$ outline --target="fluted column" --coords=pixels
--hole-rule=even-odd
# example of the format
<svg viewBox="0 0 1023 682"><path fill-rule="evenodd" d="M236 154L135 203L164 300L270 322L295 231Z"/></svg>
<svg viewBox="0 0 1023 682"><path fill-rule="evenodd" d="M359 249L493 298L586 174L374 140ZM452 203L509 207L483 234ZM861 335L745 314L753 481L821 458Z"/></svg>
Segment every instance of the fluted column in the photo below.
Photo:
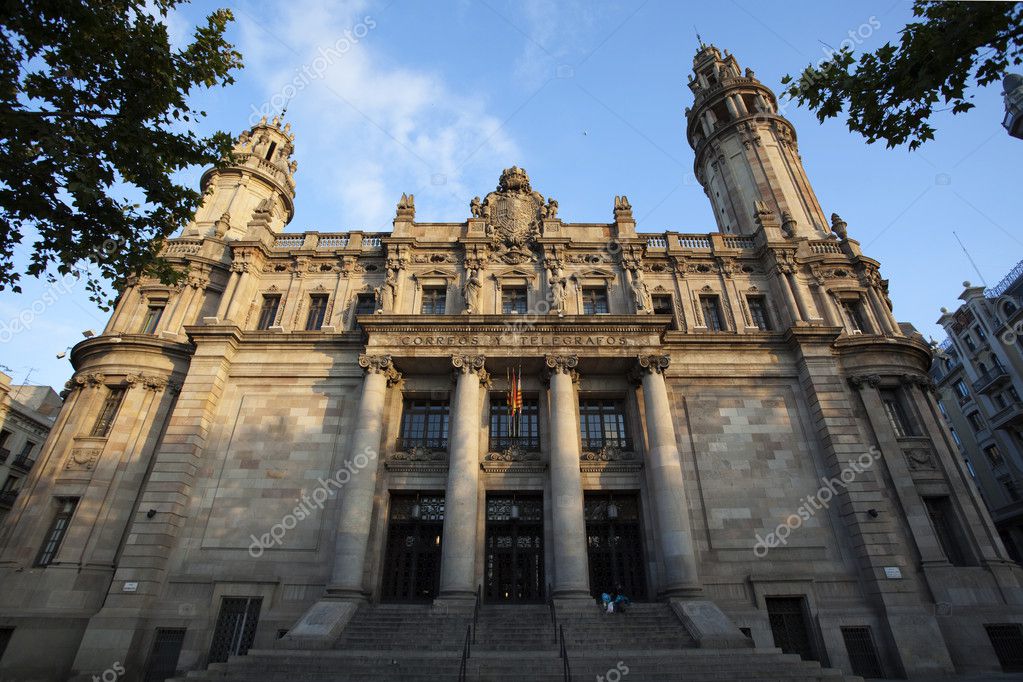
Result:
<svg viewBox="0 0 1023 682"><path fill-rule="evenodd" d="M645 419L648 441L646 464L660 547L665 570L660 592L665 597L687 597L700 592L696 555L677 441L663 373L670 363L668 355L640 356L639 362L645 409Z"/></svg>
<svg viewBox="0 0 1023 682"><path fill-rule="evenodd" d="M445 502L441 563L440 598L469 598L475 595L475 556L477 544L480 409L480 383L487 380L484 355L453 355L452 360L457 378L449 438L449 466Z"/></svg>
<svg viewBox="0 0 1023 682"><path fill-rule="evenodd" d="M588 562L581 476L579 438L575 388L573 379L578 360L576 355L557 356L547 355L546 364L549 369L551 450L550 457L550 474L553 511L554 573L552 596L559 598L589 598Z"/></svg>
<svg viewBox="0 0 1023 682"><path fill-rule="evenodd" d="M326 590L330 596L340 598L364 598L363 576L371 523L378 466L378 459L387 386L400 380L400 374L394 369L390 355L361 355L358 362L366 371L347 462L351 477L343 487L340 508L340 525L337 535L331 583Z"/></svg>

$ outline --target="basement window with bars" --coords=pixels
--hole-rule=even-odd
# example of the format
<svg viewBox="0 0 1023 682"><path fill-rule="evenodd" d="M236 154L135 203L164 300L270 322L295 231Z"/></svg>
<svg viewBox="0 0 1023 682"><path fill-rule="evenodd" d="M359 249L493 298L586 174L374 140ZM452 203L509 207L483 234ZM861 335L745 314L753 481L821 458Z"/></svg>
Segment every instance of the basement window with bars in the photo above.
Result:
<svg viewBox="0 0 1023 682"><path fill-rule="evenodd" d="M167 679L175 676L176 670L186 631L186 628L157 628L145 675L144 682L163 682Z"/></svg>
<svg viewBox="0 0 1023 682"><path fill-rule="evenodd" d="M853 626L849 627L842 627L841 630L853 674L865 678L883 678L884 674L878 657L875 644L869 626Z"/></svg>
<svg viewBox="0 0 1023 682"><path fill-rule="evenodd" d="M990 640L1003 671L1008 672L1023 672L1023 626L1018 623L1008 623L1006 624L985 624L984 627Z"/></svg>

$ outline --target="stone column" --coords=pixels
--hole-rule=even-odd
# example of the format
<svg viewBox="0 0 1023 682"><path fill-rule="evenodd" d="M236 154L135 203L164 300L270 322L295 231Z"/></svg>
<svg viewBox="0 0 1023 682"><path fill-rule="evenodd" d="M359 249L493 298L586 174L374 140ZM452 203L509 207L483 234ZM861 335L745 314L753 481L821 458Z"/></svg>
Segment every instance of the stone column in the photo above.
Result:
<svg viewBox="0 0 1023 682"><path fill-rule="evenodd" d="M779 267L776 272L779 287L786 302L792 324L792 326L798 326L802 323L804 319L798 306L788 279L788 273L783 267Z"/></svg>
<svg viewBox="0 0 1023 682"><path fill-rule="evenodd" d="M589 598L588 562L581 476L579 438L574 379L578 359L576 355L559 356L547 355L546 364L549 369L550 397L550 428L551 436L550 469L551 491L553 508L554 574L552 596L556 598Z"/></svg>
<svg viewBox="0 0 1023 682"><path fill-rule="evenodd" d="M669 366L669 357L665 355L640 356L639 361L645 409L645 421L648 439L646 464L660 546L665 570L661 593L667 597L689 597L700 592L697 562L678 446L663 372Z"/></svg>
<svg viewBox="0 0 1023 682"><path fill-rule="evenodd" d="M400 381L400 376L393 366L389 355L361 355L358 362L366 371L348 458L349 467L355 472L342 491L340 507L340 525L337 535L331 581L326 593L333 598L363 599L366 595L362 583L371 524L384 410L387 385Z"/></svg>
<svg viewBox="0 0 1023 682"><path fill-rule="evenodd" d="M786 279L790 287L795 299L800 317L806 321L811 321L811 313L796 273L791 272L787 274Z"/></svg>
<svg viewBox="0 0 1023 682"><path fill-rule="evenodd" d="M485 358L481 355L454 355L451 360L457 374L449 440L449 465L445 501L441 563L440 599L474 598L476 592L475 577L475 556L477 543L479 469L480 385L488 378L484 368Z"/></svg>

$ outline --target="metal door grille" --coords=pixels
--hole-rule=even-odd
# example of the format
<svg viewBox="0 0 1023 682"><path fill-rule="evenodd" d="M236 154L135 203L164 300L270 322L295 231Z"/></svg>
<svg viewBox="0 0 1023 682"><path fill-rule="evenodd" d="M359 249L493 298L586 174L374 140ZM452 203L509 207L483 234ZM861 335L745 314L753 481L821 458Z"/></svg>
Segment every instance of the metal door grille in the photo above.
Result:
<svg viewBox="0 0 1023 682"><path fill-rule="evenodd" d="M174 677L186 630L182 628L157 628L145 677L145 682L162 682L169 678Z"/></svg>
<svg viewBox="0 0 1023 682"><path fill-rule="evenodd" d="M884 676L869 626L841 627L842 633L853 674L866 678L883 678Z"/></svg>
<svg viewBox="0 0 1023 682"><path fill-rule="evenodd" d="M1004 672L1023 672L1023 630L1017 622L1007 624L988 624L984 626Z"/></svg>
<svg viewBox="0 0 1023 682"><path fill-rule="evenodd" d="M785 653L793 653L798 654L805 660L816 660L804 611L804 599L800 597L766 597L766 604L771 628L776 647L780 648Z"/></svg>
<svg viewBox="0 0 1023 682"><path fill-rule="evenodd" d="M230 655L246 655L254 640L262 599L257 597L224 597L221 606L210 649L209 662L225 662Z"/></svg>

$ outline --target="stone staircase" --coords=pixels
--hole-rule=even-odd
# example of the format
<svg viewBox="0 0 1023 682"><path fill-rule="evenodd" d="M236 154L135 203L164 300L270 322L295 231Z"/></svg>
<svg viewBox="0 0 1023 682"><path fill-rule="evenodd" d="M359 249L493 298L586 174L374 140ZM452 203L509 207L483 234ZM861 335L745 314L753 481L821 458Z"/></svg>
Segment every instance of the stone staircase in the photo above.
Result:
<svg viewBox="0 0 1023 682"><path fill-rule="evenodd" d="M177 679L240 682L350 681L457 682L462 649L471 613L433 608L427 605L362 605L333 650L254 650ZM609 615L592 606L558 610L558 626L563 628L573 680L667 680L691 682L781 680L796 682L858 680L774 649L700 649L667 604L634 604L628 612ZM476 637L467 666L467 679L476 682L563 682L562 663L548 606L489 606L481 607Z"/></svg>

